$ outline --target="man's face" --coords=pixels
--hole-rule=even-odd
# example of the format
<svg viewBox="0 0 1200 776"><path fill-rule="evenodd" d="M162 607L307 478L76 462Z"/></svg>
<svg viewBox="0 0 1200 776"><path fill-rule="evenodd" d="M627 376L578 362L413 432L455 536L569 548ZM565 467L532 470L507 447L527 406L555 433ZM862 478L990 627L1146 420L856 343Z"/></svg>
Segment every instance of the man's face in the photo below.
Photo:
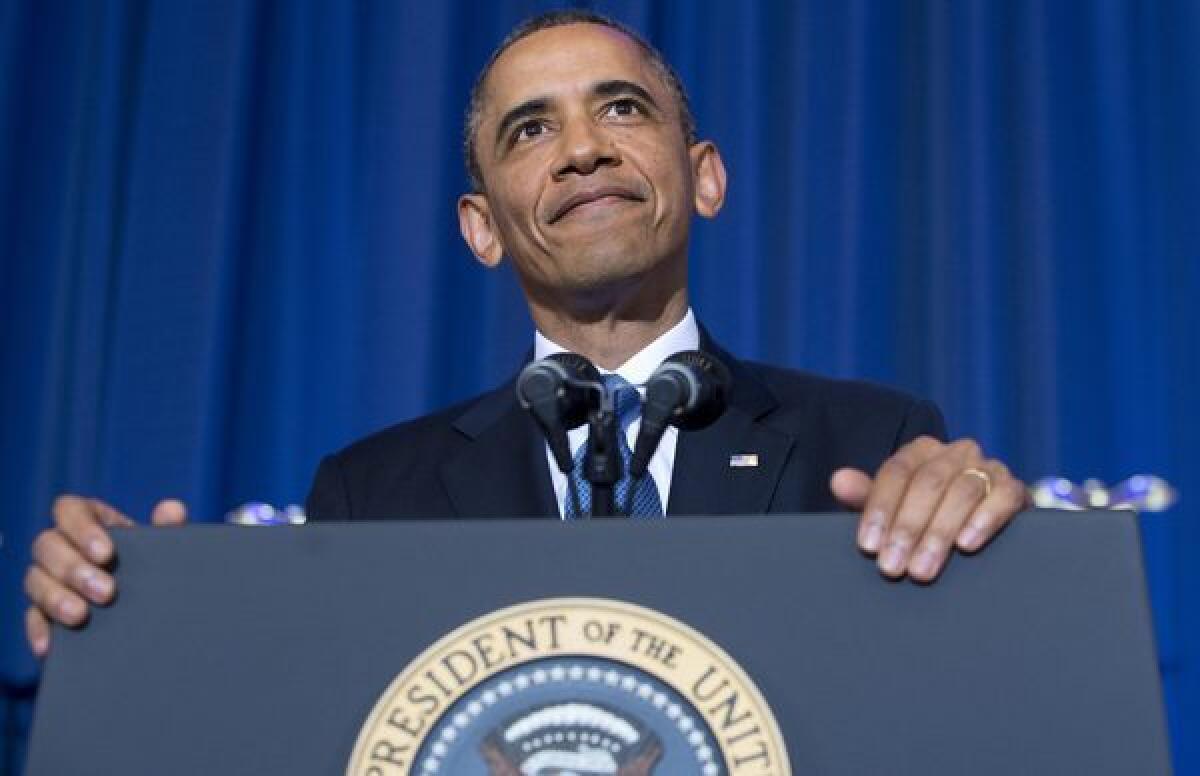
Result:
<svg viewBox="0 0 1200 776"><path fill-rule="evenodd" d="M724 191L724 170L720 170L719 193L714 195L712 165L720 163L714 146L705 142L688 149L682 134L677 99L638 45L617 31L593 24L574 24L542 30L518 41L499 57L484 84L483 109L475 144L486 192L462 198L459 210L464 235L480 259L491 266L510 255L528 292L599 292L656 272L674 273L685 283L686 249L691 212L714 215Z"/></svg>

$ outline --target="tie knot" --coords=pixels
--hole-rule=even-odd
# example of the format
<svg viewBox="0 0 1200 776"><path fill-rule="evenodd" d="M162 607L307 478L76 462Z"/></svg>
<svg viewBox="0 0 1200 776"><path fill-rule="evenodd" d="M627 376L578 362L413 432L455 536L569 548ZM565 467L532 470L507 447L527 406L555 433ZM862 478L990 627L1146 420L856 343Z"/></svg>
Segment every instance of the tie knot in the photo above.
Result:
<svg viewBox="0 0 1200 776"><path fill-rule="evenodd" d="M613 397L614 405L618 421L622 429L626 429L640 415L641 401L639 393L635 387L617 374L608 374L602 376L605 391Z"/></svg>

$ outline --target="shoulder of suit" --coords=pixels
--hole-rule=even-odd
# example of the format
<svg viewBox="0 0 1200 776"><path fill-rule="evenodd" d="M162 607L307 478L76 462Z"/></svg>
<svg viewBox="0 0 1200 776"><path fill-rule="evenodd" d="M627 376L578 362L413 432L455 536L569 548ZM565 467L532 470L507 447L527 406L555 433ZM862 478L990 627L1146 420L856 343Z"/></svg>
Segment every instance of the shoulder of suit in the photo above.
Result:
<svg viewBox="0 0 1200 776"><path fill-rule="evenodd" d="M455 423L464 416L484 403L493 403L502 393L505 388L498 388L436 411L394 424L354 441L333 455L343 463L367 462L381 458L395 461L406 456L419 456L429 461L438 452L460 441L463 437L455 429Z"/></svg>
<svg viewBox="0 0 1200 776"><path fill-rule="evenodd" d="M760 420L765 424L836 457L847 465L870 468L877 467L884 457L914 438L923 435L944 438L945 430L941 414L935 405L895 389L865 381L835 378L753 362L743 362L743 368L757 379L777 402L775 409Z"/></svg>
<svg viewBox="0 0 1200 776"><path fill-rule="evenodd" d="M872 416L904 416L918 406L929 403L897 389L862 380L835 378L810 372L744 360L741 364L759 379L781 404L780 409L786 412L788 408L820 409L825 411L856 416L866 413Z"/></svg>

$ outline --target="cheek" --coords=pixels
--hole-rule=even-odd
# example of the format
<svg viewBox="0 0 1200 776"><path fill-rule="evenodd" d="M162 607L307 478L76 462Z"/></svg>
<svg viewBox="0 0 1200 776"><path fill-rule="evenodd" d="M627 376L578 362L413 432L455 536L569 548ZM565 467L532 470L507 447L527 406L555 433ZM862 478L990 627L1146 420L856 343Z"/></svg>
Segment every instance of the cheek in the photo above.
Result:
<svg viewBox="0 0 1200 776"><path fill-rule="evenodd" d="M681 166L677 160L669 158L664 154L662 158L656 160L660 170L658 195L660 199L658 206L659 220L674 222L689 219L692 209L690 177L687 173L688 168Z"/></svg>
<svg viewBox="0 0 1200 776"><path fill-rule="evenodd" d="M685 214L691 211L691 160L685 150L678 150L665 143L658 143L644 150L642 157L659 196L663 201L659 206L665 210L677 210L682 209Z"/></svg>
<svg viewBox="0 0 1200 776"><path fill-rule="evenodd" d="M494 200L493 211L496 226L507 242L527 231L527 225L531 217L534 199L521 190L500 190Z"/></svg>

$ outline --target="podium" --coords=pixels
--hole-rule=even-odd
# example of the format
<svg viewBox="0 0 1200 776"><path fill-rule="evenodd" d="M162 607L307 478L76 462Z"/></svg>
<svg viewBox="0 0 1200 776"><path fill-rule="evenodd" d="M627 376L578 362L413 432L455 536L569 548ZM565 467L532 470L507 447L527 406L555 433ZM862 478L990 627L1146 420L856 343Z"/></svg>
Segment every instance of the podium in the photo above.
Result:
<svg viewBox="0 0 1200 776"><path fill-rule="evenodd" d="M499 773L523 756L524 773L564 772L564 763L643 763L638 773L949 774L1170 774L1163 707L1134 514L1031 512L1023 514L977 558L956 556L936 583L890 582L854 549L855 520L845 514L557 522L532 520L419 521L264 528L217 526L116 531L119 600L79 631L57 630L45 669L29 751L28 776L84 774L286 774ZM746 682L737 699L724 705L714 674L673 687L664 667L692 653ZM763 728L775 722L785 754L751 760L754 734L730 726L757 701ZM579 634L630 651L582 654L566 634L577 611ZM498 711L524 675L529 688L527 709ZM570 680L592 675L590 700L574 702ZM484 676L492 683L450 688L452 677ZM452 752L477 718L481 725L476 742ZM621 621L586 614L611 609L634 617ZM636 623L653 621L677 635L668 638ZM369 739L370 724L392 738Z"/></svg>

